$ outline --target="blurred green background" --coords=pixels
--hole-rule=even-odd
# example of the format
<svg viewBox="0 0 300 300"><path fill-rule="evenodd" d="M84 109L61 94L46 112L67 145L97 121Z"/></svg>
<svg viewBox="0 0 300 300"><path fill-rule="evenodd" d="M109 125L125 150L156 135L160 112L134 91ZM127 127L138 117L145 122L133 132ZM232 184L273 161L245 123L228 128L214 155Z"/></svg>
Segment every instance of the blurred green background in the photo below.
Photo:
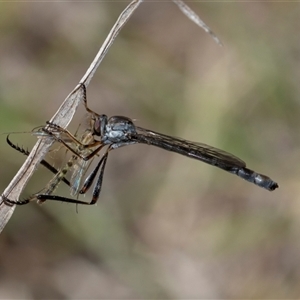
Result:
<svg viewBox="0 0 300 300"><path fill-rule="evenodd" d="M34 203L18 208L0 236L0 299L16 299L169 298L298 298L300 294L300 168L298 163L300 156L300 102L299 98L300 60L300 5L292 2L195 2L187 2L222 40L224 47L217 46L210 36L190 22L172 2L144 2L123 29L88 87L88 103L92 110L109 115L125 115L136 120L136 125L167 134L205 143L226 150L245 160L250 168L267 175L279 183L280 189L269 192L221 170L185 157L144 145L126 147L113 152L109 157L100 200L96 206L80 207L64 203L47 202L40 206ZM127 1L119 2L0 3L0 133L27 131L48 121L67 95L80 80ZM1 164L0 173L2 192L24 161L24 156L11 149L5 142L6 135L2 133L0 141ZM52 175L40 167L24 192L24 197L41 190ZM35 138L25 133L11 136L12 141L29 148L34 145ZM60 166L65 157L52 154L56 168ZM57 193L68 195L68 189L62 187ZM78 112L78 119L85 118L82 107ZM79 123L75 120L70 128L73 133Z"/></svg>

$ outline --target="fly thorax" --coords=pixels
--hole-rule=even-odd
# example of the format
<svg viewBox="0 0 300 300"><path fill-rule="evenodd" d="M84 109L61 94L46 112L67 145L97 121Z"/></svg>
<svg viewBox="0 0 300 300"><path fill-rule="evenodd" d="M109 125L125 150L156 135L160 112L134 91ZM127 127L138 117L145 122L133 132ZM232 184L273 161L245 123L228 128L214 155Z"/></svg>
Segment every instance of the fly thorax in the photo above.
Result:
<svg viewBox="0 0 300 300"><path fill-rule="evenodd" d="M126 117L120 116L112 116L108 121L105 127L105 139L109 140L109 141L114 143L123 141L127 141L129 136L132 134L136 133L136 129L134 124L133 124L132 120Z"/></svg>

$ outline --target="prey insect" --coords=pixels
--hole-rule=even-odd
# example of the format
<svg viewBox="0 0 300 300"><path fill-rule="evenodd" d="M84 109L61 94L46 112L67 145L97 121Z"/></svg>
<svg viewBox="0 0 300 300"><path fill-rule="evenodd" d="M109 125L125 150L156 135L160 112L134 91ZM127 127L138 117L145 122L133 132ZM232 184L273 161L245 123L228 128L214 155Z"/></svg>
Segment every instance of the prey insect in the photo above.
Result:
<svg viewBox="0 0 300 300"><path fill-rule="evenodd" d="M73 155L62 168L58 170L46 161L42 159L41 164L51 171L55 175L43 189L39 192L37 194L41 195L45 195L49 196L53 193L61 182L63 182L69 186L71 190L71 195L74 196L79 192L79 188L81 180L83 173L84 166L82 163L79 167L79 161L77 156ZM30 152L19 146L15 144L10 140L8 135L6 139L7 142L12 148L25 155L28 156ZM39 199L36 197L36 193L29 198L17 202L18 205L25 204L33 200L37 200L39 204L46 200L41 198ZM45 136L45 131L39 127L39 129L35 129L32 131L33 135L41 136ZM87 143L89 139L89 135L84 133L81 137L81 141L84 143ZM65 178L67 174L72 168L74 169L73 174L71 178L71 182ZM5 201L11 204L15 204L16 203L6 198L5 197ZM88 166L90 162L85 162Z"/></svg>
<svg viewBox="0 0 300 300"><path fill-rule="evenodd" d="M131 119L123 116L113 116L109 118L105 115L100 115L88 108L86 98L84 96L84 104L86 109L91 116L91 125L85 134L89 137L87 142L83 142L79 140L68 131L54 124L48 123L42 132L65 146L83 165L81 171L85 169L86 164L83 163L89 161L97 155L103 148L107 146L107 148L97 165L86 179L82 187L77 194L84 194L91 186L94 182L99 171L98 177L94 186L92 198L90 202L86 202L75 199L59 196L47 194L38 194L31 198L25 200L26 204L33 199L37 199L41 201L50 200L81 204L91 205L96 203L99 197L102 185L104 172L109 152L115 149L125 146L135 144L145 144L154 146L192 158L196 159L224 170L267 190L272 191L278 187L277 183L267 176L246 168L246 162L227 152L202 143L193 142L163 134L136 126ZM22 202L13 202L13 204L25 204L23 200ZM85 96L85 85L82 85Z"/></svg>

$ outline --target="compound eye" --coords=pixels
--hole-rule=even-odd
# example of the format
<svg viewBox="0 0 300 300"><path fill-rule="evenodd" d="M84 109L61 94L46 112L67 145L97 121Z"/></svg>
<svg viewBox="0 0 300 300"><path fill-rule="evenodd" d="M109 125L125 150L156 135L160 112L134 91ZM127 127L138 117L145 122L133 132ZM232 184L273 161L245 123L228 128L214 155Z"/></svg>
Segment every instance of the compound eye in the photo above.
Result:
<svg viewBox="0 0 300 300"><path fill-rule="evenodd" d="M100 135L101 126L101 122L99 118L96 118L94 122L94 126L93 131L94 129L94 134L98 136Z"/></svg>
<svg viewBox="0 0 300 300"><path fill-rule="evenodd" d="M107 122L107 116L105 115L101 115L94 118L93 133L93 134L97 136L104 136L105 134Z"/></svg>

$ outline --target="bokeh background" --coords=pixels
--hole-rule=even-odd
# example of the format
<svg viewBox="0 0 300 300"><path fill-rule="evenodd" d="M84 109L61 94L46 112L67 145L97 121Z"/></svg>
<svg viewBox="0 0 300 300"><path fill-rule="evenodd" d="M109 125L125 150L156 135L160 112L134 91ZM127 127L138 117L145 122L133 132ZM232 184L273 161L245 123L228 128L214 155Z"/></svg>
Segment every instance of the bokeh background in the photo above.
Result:
<svg viewBox="0 0 300 300"><path fill-rule="evenodd" d="M280 184L280 189L269 192L221 170L194 160L144 145L135 145L113 151L109 157L100 200L96 206L78 207L70 204L49 202L18 207L0 237L0 299L86 299L237 298L284 299L300 297L300 98L300 5L292 2L188 2L225 44L221 48L203 31L185 17L172 2L153 2L145 1L123 29L88 87L88 104L94 110L109 115L125 115L136 120L136 124L159 132L209 144L232 153L246 161L249 168L269 176ZM0 7L0 154L0 190L4 190L26 157L8 147L5 140L7 132L28 132L50 119L64 99L82 77L119 14L130 1L100 2L15 3L1 2ZM35 174L24 192L25 197L43 188L52 175L41 167ZM35 139L28 133L10 135L12 141L29 148L34 145ZM50 152L49 158L57 168L65 161L63 153ZM73 132L85 114L82 107L69 129ZM68 188L61 187L56 193L68 196Z"/></svg>

